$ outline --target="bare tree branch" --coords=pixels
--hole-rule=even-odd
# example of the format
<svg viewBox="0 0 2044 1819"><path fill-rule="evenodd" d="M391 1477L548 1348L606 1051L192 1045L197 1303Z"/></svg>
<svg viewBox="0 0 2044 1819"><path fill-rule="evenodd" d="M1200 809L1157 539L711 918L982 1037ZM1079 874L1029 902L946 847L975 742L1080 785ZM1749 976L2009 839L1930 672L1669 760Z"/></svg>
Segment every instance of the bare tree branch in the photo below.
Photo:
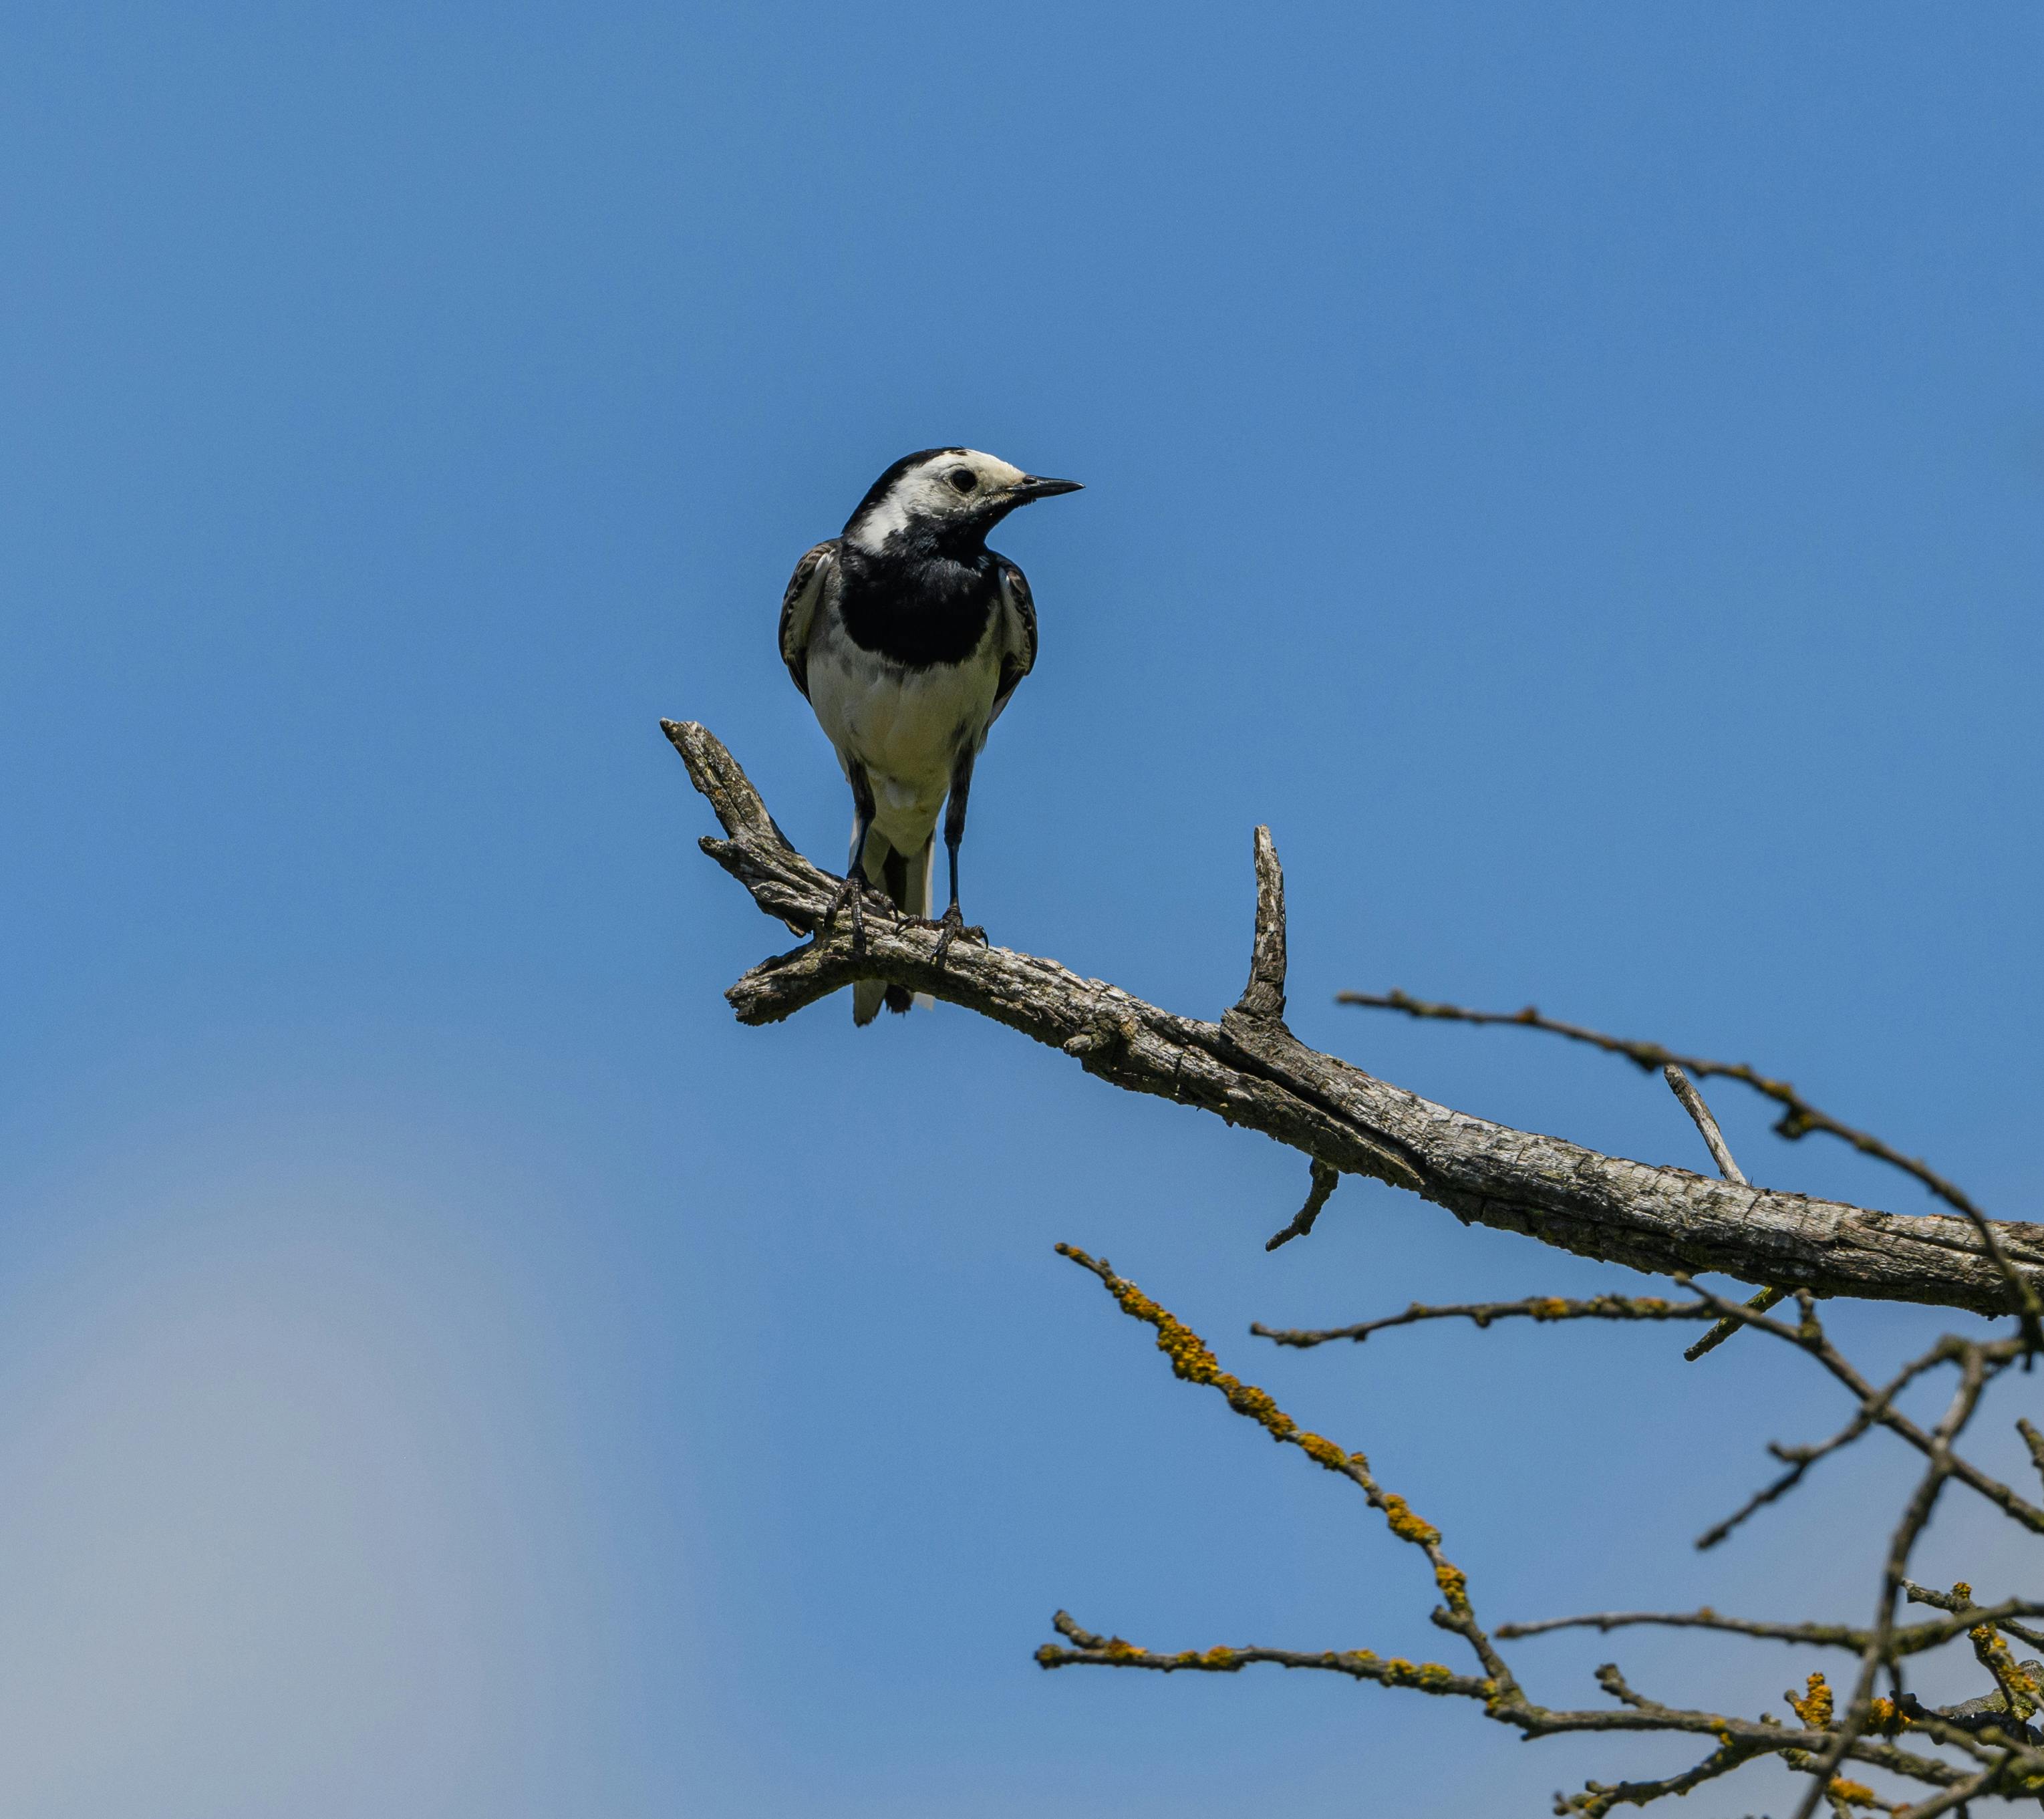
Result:
<svg viewBox="0 0 2044 1819"><path fill-rule="evenodd" d="M1794 1141L1815 1131L1835 1136L1859 1150L1904 1171L1963 1213L1973 1205L1963 1191L1919 1159L1908 1157L1872 1134L1844 1125L1810 1104L1787 1081L1769 1077L1746 1063L1729 1063L1677 1053L1657 1043L1623 1038L1544 1016L1531 1005L1516 1013L1483 1012L1445 1002L1422 1000L1396 988L1382 995L1346 990L1337 994L1337 1003L1400 1011L1416 1019L1459 1021L1476 1025L1508 1025L1541 1030L1628 1059L1644 1071L1675 1066L1692 1077L1735 1079L1785 1108L1774 1129L1785 1138Z"/></svg>
<svg viewBox="0 0 2044 1819"><path fill-rule="evenodd" d="M1784 1138L1796 1141L1814 1130L1837 1136L1859 1151L1904 1172L1960 1211L1979 1233L1983 1247L2009 1287L2032 1350L2044 1350L2044 1306L2031 1280L2020 1272L2008 1254L1998 1228L1961 1189L1919 1159L1909 1157L1871 1133L1845 1125L1811 1105L1786 1082L1762 1075L1746 1063L1729 1063L1676 1054L1657 1043L1628 1040L1543 1016L1532 1006L1513 1013L1481 1012L1447 1003L1420 1000L1396 989L1384 995L1345 991L1337 994L1337 1002L1400 1011L1415 1018L1458 1021L1481 1025L1509 1025L1539 1029L1623 1056L1645 1070L1674 1067L1699 1076L1735 1079L1785 1107L1774 1129Z"/></svg>
<svg viewBox="0 0 2044 1819"><path fill-rule="evenodd" d="M2044 1615L2044 1609L2013 1601L1993 1607L1981 1607L1973 1603L1971 1587L1962 1582L1946 1593L1905 1579L1900 1586L1908 1601L1954 1613L1961 1624L1968 1628L1983 1623L1992 1624L2034 1648L2044 1649L2044 1632L2020 1622L2008 1621L2011 1617Z"/></svg>
<svg viewBox="0 0 2044 1819"><path fill-rule="evenodd" d="M1909 1559L1953 1471L1952 1444L1970 1418L1989 1378L1981 1347L1968 1346L1961 1360L1961 1380L1946 1413L1930 1436L1930 1463L1891 1540L1874 1624L1862 1653L1857 1682L1838 1733L1820 1757L1815 1771L1818 1779L1798 1807L1795 1819L1812 1819L1831 1776L1872 1720L1875 1681L1881 1666L1891 1661L1896 1598L1906 1578Z"/></svg>
<svg viewBox="0 0 2044 1819"><path fill-rule="evenodd" d="M1832 1696L1821 1674L1812 1675L1806 1698L1789 1698L1804 1728L1790 1731L1773 1720L1673 1708L1636 1692L1613 1663L1600 1667L1596 1678L1623 1710L1556 1710L1531 1700L1477 1617L1466 1575L1443 1555L1439 1531L1379 1483L1364 1456L1304 1430L1266 1391L1225 1371L1203 1338L1103 1260L1062 1244L1056 1248L1103 1283L1124 1313L1152 1327L1175 1376L1218 1390L1234 1411L1360 1488L1397 1537L1424 1552L1444 1602L1431 1613L1435 1625L1461 1636L1477 1657L1481 1675L1364 1650L1293 1651L1255 1645L1160 1652L1086 1630L1062 1610L1053 1624L1070 1645L1045 1644L1035 1657L1045 1669L1089 1665L1165 1672L1233 1673L1254 1663L1335 1672L1359 1680L1480 1702L1485 1715L1533 1738L1576 1732L1676 1732L1714 1737L1718 1750L1692 1768L1658 1780L1589 1785L1581 1794L1556 1796L1555 1812L1600 1817L1621 1804L1646 1806L1769 1755L1813 1779L1808 1806L1876 1803L1871 1790L1835 1779L1842 1761L1860 1760L1938 1789L1996 1786L2018 1767L2027 1775L2044 1767L2044 1758L2019 1747L1994 1753L2007 1740L1991 1726L1980 1736L1942 1715L1861 1696L1842 1725L1834 1725ZM1889 1552L1886 1619L1870 1631L1812 1625L1762 1625L1700 1613L1692 1616L1617 1613L1572 1621L1604 1629L1644 1623L1717 1629L1772 1639L1850 1648L1877 1666L1968 1632L1979 1649L1989 1613L1971 1609L1947 1621L1894 1628L1892 1592L1932 1500L1920 1489ZM1949 1443L1963 1425L1987 1380L1989 1348L1965 1348L1961 1394L1934 1433L1931 1485L1950 1474ZM1876 1740L1911 1725L1986 1766L1972 1773ZM2011 1665L1996 1679L2019 1690L2000 1695L2008 1706L2029 1696ZM1566 1621L1519 1627L1517 1635L1572 1626ZM2012 1341L1992 1350L2000 1363L2017 1355Z"/></svg>
<svg viewBox="0 0 2044 1819"><path fill-rule="evenodd" d="M1858 1404L1850 1420L1829 1439L1810 1446L1769 1443L1769 1450L1790 1469L1698 1538L1699 1549L1714 1548L1751 1516L1793 1490L1812 1465L1880 1425L1893 1432L1927 1457L1935 1457L1935 1438L1893 1408L1894 1399L1917 1377L1945 1363L1961 1363L1976 1352L1991 1375L2027 1353L2023 1341L2012 1337L1977 1347L1947 1335L1878 1387L1869 1383L1829 1340L1805 1300L1802 1319L1792 1328L1707 1290L1679 1274L1675 1279L1697 1297L1690 1302L1606 1295L1582 1299L1538 1296L1508 1302L1409 1306L1404 1313L1344 1327L1314 1330L1272 1329L1254 1322L1251 1333L1301 1350L1339 1339L1359 1342L1377 1332L1436 1319L1466 1318L1481 1329L1504 1318L1527 1317L1544 1324L1589 1318L1624 1321L1707 1319L1716 1314L1733 1325L1752 1325L1807 1352L1849 1390ZM1949 1472L2027 1529L2044 1533L2044 1511L1954 1452L1949 1455Z"/></svg>
<svg viewBox="0 0 2044 1819"><path fill-rule="evenodd" d="M1693 1613L1612 1612L1497 1625L1494 1633L1500 1640L1516 1640L1570 1629L1594 1629L1603 1633L1619 1628L1646 1626L1696 1629L1808 1646L1837 1648L1858 1653L1865 1648L1871 1632L1847 1625L1815 1623L1785 1623L1727 1617L1707 1608ZM1888 1646L1894 1656L1904 1657L1941 1646L1982 1624L1992 1624L2027 1640L2032 1633L2012 1618L2027 1614L2044 1615L2044 1604L2012 1599L1992 1608L1969 1609L1947 1621L1900 1626L1893 1632Z"/></svg>
<svg viewBox="0 0 2044 1819"><path fill-rule="evenodd" d="M1268 842L1259 843L1258 895L1265 930L1243 999L1216 1023L1175 1015L1049 959L957 941L940 956L935 930L869 915L863 944L844 927L748 971L727 994L742 1022L775 1022L860 977L878 977L963 1006L1061 1050L1112 1084L1188 1104L1262 1132L1340 1172L1370 1175L1419 1194L1469 1222L1521 1233L1577 1253L1650 1271L1716 1271L1755 1283L1794 1285L1817 1293L1933 1303L1992 1314L2018 1311L2021 1299L1968 1221L1942 1216L1903 1217L1647 1166L1440 1106L1297 1041L1281 1021L1281 893ZM701 844L769 914L806 933L819 928L839 881L794 851L728 752L701 726L663 723L728 836ZM1989 1227L1996 1246L2023 1271L2044 1270L2044 1226L2001 1221Z"/></svg>
<svg viewBox="0 0 2044 1819"><path fill-rule="evenodd" d="M1976 1344L1947 1335L1883 1388L1872 1386L1808 1317L1794 1328L1758 1314L1679 1275L1675 1279L1723 1315L1795 1345L1812 1357L1857 1398L1872 1422L1897 1435L1934 1464L1942 1456L1946 1473L1965 1484L2006 1515L2033 1532L2044 1533L2044 1509L2020 1497L2011 1488L1984 1473L1892 1406L1892 1398L1904 1384L1932 1366L1953 1361L1969 1370L1976 1357L1992 1375L2030 1352L2026 1340L2012 1338ZM1853 1434L1850 1426L1840 1437L1812 1451L1814 1457L1831 1451ZM1700 1548L1712 1544L1715 1532L1698 1542ZM1777 1456L1795 1459L1796 1453L1782 1448Z"/></svg>
<svg viewBox="0 0 2044 1819"><path fill-rule="evenodd" d="M1658 1321L1709 1319L1715 1310L1704 1302L1679 1302L1654 1297L1631 1298L1609 1294L1585 1299L1535 1296L1513 1302L1431 1306L1413 1302L1402 1313L1351 1325L1326 1329L1277 1329L1253 1322L1251 1333L1301 1350L1341 1339L1359 1343L1378 1331L1439 1319L1466 1318L1481 1329L1498 1320L1523 1317L1543 1323L1581 1319Z"/></svg>

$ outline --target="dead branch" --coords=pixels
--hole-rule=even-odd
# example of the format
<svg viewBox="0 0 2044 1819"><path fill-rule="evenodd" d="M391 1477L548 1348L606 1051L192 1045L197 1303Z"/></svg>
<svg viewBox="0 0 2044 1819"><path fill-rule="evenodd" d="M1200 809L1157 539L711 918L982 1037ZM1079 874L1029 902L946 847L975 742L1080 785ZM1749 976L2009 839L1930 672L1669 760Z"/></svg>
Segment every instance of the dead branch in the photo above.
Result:
<svg viewBox="0 0 2044 1819"><path fill-rule="evenodd" d="M1309 1191L1306 1202L1289 1223L1266 1241L1266 1252L1274 1251L1294 1238L1309 1234L1341 1178L1338 1171L1316 1158L1311 1163Z"/></svg>
<svg viewBox="0 0 2044 1819"><path fill-rule="evenodd" d="M2023 1298L1967 1220L1939 1215L1905 1217L1642 1164L1441 1106L1297 1041L1283 1022L1283 901L1277 859L1265 833L1258 840L1258 930L1248 987L1216 1023L1178 1016L1047 959L958 941L940 953L937 933L877 914L866 917L863 942L845 926L751 969L726 994L742 1022L774 1023L861 977L877 977L966 1006L1061 1051L1109 1083L1188 1104L1265 1133L1339 1172L1372 1176L1418 1194L1468 1222L1520 1233L1577 1253L1652 1272L1717 1271L1752 1283L1792 1285L1819 1294L1924 1302L1994 1314L2018 1311ZM839 880L796 852L728 751L702 726L662 723L725 831L702 848L749 891L761 910L804 934L818 929ZM2044 1271L2044 1226L2003 1221L1984 1228L2014 1268Z"/></svg>
<svg viewBox="0 0 2044 1819"><path fill-rule="evenodd" d="M1625 1039L1543 1016L1531 1005L1514 1013L1485 1013L1444 1002L1422 1001L1395 988L1385 995L1346 991L1337 994L1338 1003L1397 1010L1417 1019L1460 1021L1477 1025L1508 1025L1538 1029L1625 1057L1642 1069L1664 1068L1686 1108L1691 1102L1673 1077L1678 1072L1736 1079L1785 1107L1773 1129L1786 1140L1796 1140L1814 1131L1836 1136L1862 1152L1904 1172L1961 1212L1979 1234L1982 1248L2008 1285L2033 1350L2044 1350L2044 1301L2008 1252L1997 1227L1959 1187L1919 1159L1908 1156L1872 1133L1846 1125L1808 1103L1788 1082L1764 1075L1746 1063L1729 1063L1676 1054L1657 1043ZM1723 1164L1730 1159L1719 1137L1711 1147ZM1703 1133L1709 1142L1715 1123ZM1754 1306L1772 1305L1755 1297Z"/></svg>
<svg viewBox="0 0 2044 1819"><path fill-rule="evenodd" d="M1277 1329L1253 1322L1249 1331L1282 1345L1304 1349L1341 1339L1360 1343L1378 1331L1439 1319L1466 1318L1481 1329L1500 1319L1525 1317L1544 1323L1581 1319L1657 1321L1712 1319L1714 1309L1704 1302L1679 1302L1655 1297L1629 1297L1607 1294L1585 1299L1539 1295L1512 1302L1430 1306L1415 1302L1400 1313L1343 1327L1323 1329Z"/></svg>
<svg viewBox="0 0 2044 1819"><path fill-rule="evenodd" d="M1812 1105L1787 1081L1763 1075L1747 1063L1731 1063L1677 1053L1657 1043L1623 1038L1545 1016L1531 1005L1515 1013L1484 1012L1448 1003L1420 999L1395 988L1383 995L1346 990L1337 994L1337 1003L1399 1011L1416 1019L1458 1021L1481 1026L1507 1025L1540 1030L1624 1057L1645 1071L1677 1067L1694 1077L1733 1079L1785 1107L1774 1129L1785 1138L1793 1141L1814 1132L1835 1136L1864 1153L1903 1171L1962 1213L1973 1206L1962 1190L1919 1159L1908 1157L1871 1133L1848 1126Z"/></svg>
<svg viewBox="0 0 2044 1819"><path fill-rule="evenodd" d="M2034 1609L2015 1600L1993 1607L1981 1607L1973 1602L1971 1586L1961 1582L1946 1593L1904 1579L1901 1588L1907 1600L1951 1612L1967 1629L1984 1623L1992 1624L2034 1648L2044 1648L2044 1632L2008 1619L2011 1616L2044 1615L2044 1609Z"/></svg>
<svg viewBox="0 0 2044 1819"><path fill-rule="evenodd" d="M1475 1656L1479 1674L1360 1649L1296 1651L1256 1645L1161 1652L1085 1629L1062 1609L1052 1621L1070 1645L1044 1644L1035 1657L1045 1669L1087 1665L1163 1672L1233 1673L1256 1663L1339 1673L1356 1680L1478 1702L1487 1717L1516 1728L1527 1739L1580 1732L1664 1732L1711 1736L1718 1748L1691 1768L1658 1780L1589 1785L1581 1794L1556 1796L1556 1813L1603 1816L1620 1804L1646 1806L1769 1755L1812 1779L1806 1805L1872 1802L1871 1791L1835 1779L1842 1762L1862 1761L1939 1791L2019 1786L2027 1793L2044 1769L2044 1756L1991 1727L1980 1736L1943 1715L1871 1698L1871 1669L1968 1633L1981 1652L1989 1621L2029 1607L1964 1611L1946 1622L1895 1626L1892 1594L1939 1486L1953 1471L1949 1446L1970 1415L1993 1369L2019 1355L2017 1342L1964 1348L1960 1394L1931 1437L1934 1458L1889 1548L1885 1606L1873 1629L1746 1622L1713 1614L1616 1613L1499 1629L1498 1638L1570 1627L1664 1624L1850 1649L1862 1657L1861 1685L1842 1723L1834 1723L1832 1695L1821 1673L1811 1675L1807 1698L1789 1699L1803 1725L1792 1731L1772 1719L1675 1708L1639 1694L1612 1663L1598 1669L1597 1681L1622 1709L1558 1709L1532 1700L1478 1618L1466 1575L1443 1553L1440 1531L1380 1483L1365 1456L1305 1430L1264 1390L1225 1371L1203 1338L1103 1260L1062 1243L1056 1248L1103 1283L1124 1313L1151 1326L1176 1377L1218 1390L1232 1410L1360 1489L1396 1537L1424 1553L1443 1602L1431 1613L1435 1625L1460 1636ZM1973 1759L1967 1768L1901 1749L1885 1739L1909 1726ZM2027 1670L1991 1666L2005 1710L2032 1701Z"/></svg>
<svg viewBox="0 0 2044 1819"><path fill-rule="evenodd" d="M1707 1608L1692 1613L1606 1612L1497 1626L1494 1634L1500 1640L1518 1640L1571 1629L1594 1629L1602 1633L1621 1628L1642 1626L1696 1629L1805 1646L1835 1648L1858 1653L1867 1645L1870 1632L1846 1625L1817 1623L1788 1623L1728 1617ZM2044 1606L2030 1601L2011 1600L1992 1608L1969 1608L1947 1621L1898 1626L1889 1640L1890 1653L1900 1659L1945 1644L1981 1625L1990 1624L2027 1640L2033 1633L2014 1618L2027 1614L2044 1614Z"/></svg>
<svg viewBox="0 0 2044 1819"><path fill-rule="evenodd" d="M1631 1321L1721 1318L1735 1326L1750 1326L1804 1351L1848 1390L1857 1402L1854 1415L1839 1431L1820 1444L1795 1446L1770 1443L1769 1450L1789 1469L1697 1540L1700 1550L1716 1546L1750 1517L1793 1489L1812 1466L1877 1426L1893 1433L1929 1459L1938 1457L1937 1438L1893 1406L1896 1398L1912 1382L1931 1370L1950 1363L1969 1369L1974 1359L1988 1379L2028 1353L2025 1340L2013 1336L1977 1345L1947 1335L1877 1387L1867 1381L1827 1336L1805 1295L1798 1295L1802 1317L1792 1326L1716 1294L1678 1272L1674 1279L1696 1298L1689 1302L1605 1295L1581 1299L1537 1296L1512 1302L1409 1306L1404 1313L1343 1327L1324 1329L1279 1329L1252 1323L1252 1334L1302 1349L1341 1339L1358 1342L1377 1332L1440 1318L1466 1318L1481 1329L1501 1318L1527 1317L1543 1324L1585 1319ZM1947 1448L1946 1471L2027 1529L2044 1534L2044 1510Z"/></svg>

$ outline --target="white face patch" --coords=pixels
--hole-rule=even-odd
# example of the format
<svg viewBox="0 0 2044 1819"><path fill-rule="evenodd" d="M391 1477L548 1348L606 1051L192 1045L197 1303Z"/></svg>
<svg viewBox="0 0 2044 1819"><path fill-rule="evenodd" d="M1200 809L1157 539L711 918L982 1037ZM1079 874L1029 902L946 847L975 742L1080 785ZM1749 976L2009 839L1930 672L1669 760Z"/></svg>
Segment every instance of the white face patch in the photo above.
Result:
<svg viewBox="0 0 2044 1819"><path fill-rule="evenodd" d="M849 534L851 541L868 552L878 552L892 536L906 529L912 521L933 522L966 516L979 506L989 492L1002 491L1025 479L1024 471L995 457L974 450L940 453L901 475L886 494L859 517ZM969 491L962 491L951 477L969 471L975 483Z"/></svg>

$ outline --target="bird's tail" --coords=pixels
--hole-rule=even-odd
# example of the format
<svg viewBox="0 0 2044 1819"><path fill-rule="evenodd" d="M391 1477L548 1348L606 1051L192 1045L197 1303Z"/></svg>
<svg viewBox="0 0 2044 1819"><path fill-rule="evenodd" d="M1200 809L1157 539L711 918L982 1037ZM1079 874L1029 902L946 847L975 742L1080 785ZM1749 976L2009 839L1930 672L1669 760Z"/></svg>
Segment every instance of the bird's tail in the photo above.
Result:
<svg viewBox="0 0 2044 1819"><path fill-rule="evenodd" d="M863 867L867 877L901 912L928 919L932 908L934 829L917 855L912 856L897 852L876 827L868 832ZM878 980L859 980L852 986L855 1024L863 1026L873 1021L883 1006L890 1011L905 1013L917 1002L926 1006L932 1002L927 995L913 995L903 987Z"/></svg>

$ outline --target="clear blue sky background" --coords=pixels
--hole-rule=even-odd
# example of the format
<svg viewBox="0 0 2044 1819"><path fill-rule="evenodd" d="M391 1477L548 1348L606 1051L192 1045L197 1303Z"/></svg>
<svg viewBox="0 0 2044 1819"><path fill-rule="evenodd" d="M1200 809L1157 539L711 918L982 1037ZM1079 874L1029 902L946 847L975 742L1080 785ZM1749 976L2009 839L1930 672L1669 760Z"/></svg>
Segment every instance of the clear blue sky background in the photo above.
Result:
<svg viewBox="0 0 2044 1819"><path fill-rule="evenodd" d="M1650 1159L1702 1166L1694 1133L1658 1083L1512 1032L1435 1030L1336 1009L1336 990L1398 985L1752 1058L1921 1152L2007 1215L2035 1214L2044 577L2044 38L2034 9L1851 5L21 6L0 28L0 1804L11 1813L694 1816L1544 1810L1548 1790L1680 1749L1524 1746L1459 1707L1276 1673L1229 1680L1040 1673L1051 1610L1165 1648L1254 1641L1445 1656L1423 1571L1358 1499L1179 1384L1093 1284L1051 1251L1103 1251L1446 1529L1495 1617L1707 1599L1723 1608L1854 1617L1869 1609L1897 1462L1848 1459L1732 1546L1688 1548L1770 1468L1759 1443L1828 1431L1836 1397L1754 1341L1685 1367L1666 1331L1404 1333L1340 1356L1280 1355L1250 1320L1358 1319L1412 1299L1580 1290L1621 1274L1349 1183L1309 1244L1261 1242L1298 1205L1304 1165L1262 1140L1096 1083L1060 1056L954 1010L855 1031L837 1000L767 1031L738 1029L719 996L784 940L696 852L709 821L655 721L709 722L813 852L840 850L844 790L773 648L781 586L903 450L959 440L1089 484L998 540L1028 567L1043 624L1036 673L997 732L974 796L966 906L1000 939L1210 1015L1239 988L1251 910L1249 831L1268 821L1289 867L1298 1030L1393 1079L1468 1108ZM1612 1653L1668 1699L1779 1707L1808 1662L1642 1639L1526 1644L1537 1694L1596 1703L1588 1668ZM1749 1171L1769 1183L1919 1210L1926 1197L1832 1147L1788 1148L1728 1088L1718 1097ZM1926 1570L2011 1586L2038 1563L1954 1506ZM1908 1311L1840 1317L1870 1359L1938 1329Z"/></svg>

